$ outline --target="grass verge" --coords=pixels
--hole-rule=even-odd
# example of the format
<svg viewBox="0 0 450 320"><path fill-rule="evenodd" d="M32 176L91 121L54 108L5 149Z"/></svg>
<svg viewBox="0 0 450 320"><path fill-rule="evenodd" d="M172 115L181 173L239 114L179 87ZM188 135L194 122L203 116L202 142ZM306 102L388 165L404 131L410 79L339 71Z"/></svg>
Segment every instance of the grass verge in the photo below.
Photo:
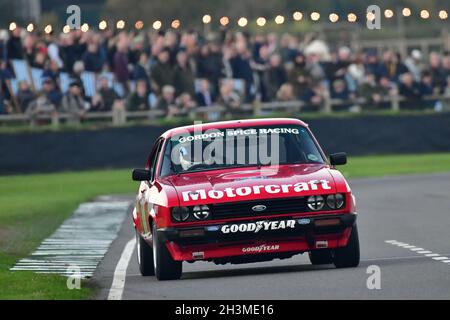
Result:
<svg viewBox="0 0 450 320"><path fill-rule="evenodd" d="M36 248L42 240L48 236L76 209L79 204L102 194L110 194L129 193L134 191L136 184L131 179L130 170L102 170L67 173L45 174L0 177L0 299L84 299L89 298L93 295L94 289L90 287L88 282L82 282L82 290L68 290L66 286L66 278L56 275L45 275L28 272L12 272L8 269L19 259L26 256Z"/></svg>
<svg viewBox="0 0 450 320"><path fill-rule="evenodd" d="M66 278L56 275L45 275L28 272L12 272L8 270L20 258L26 256L36 248L42 240L51 234L77 207L81 203L103 194L133 193L138 185L130 179L130 170L100 170L67 173L39 174L16 176L6 176L0 177L0 299L87 299L92 297L95 292L95 288L90 287L89 282L84 282L81 290L68 290L66 286ZM348 165L339 168L346 177L373 177L389 175L428 173L450 171L450 152L440 154L408 155L354 157L350 158Z"/></svg>

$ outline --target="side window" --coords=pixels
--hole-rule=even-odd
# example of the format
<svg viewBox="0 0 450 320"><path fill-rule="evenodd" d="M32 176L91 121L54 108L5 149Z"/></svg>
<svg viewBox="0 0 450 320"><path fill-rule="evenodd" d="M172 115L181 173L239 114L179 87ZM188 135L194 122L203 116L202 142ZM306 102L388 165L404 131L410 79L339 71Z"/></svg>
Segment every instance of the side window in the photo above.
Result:
<svg viewBox="0 0 450 320"><path fill-rule="evenodd" d="M152 182L155 178L156 171L157 167L157 163L160 155L161 148L163 144L164 140L162 139L160 139L156 144L152 154L149 162L149 166L151 170L152 174L151 175L151 180Z"/></svg>

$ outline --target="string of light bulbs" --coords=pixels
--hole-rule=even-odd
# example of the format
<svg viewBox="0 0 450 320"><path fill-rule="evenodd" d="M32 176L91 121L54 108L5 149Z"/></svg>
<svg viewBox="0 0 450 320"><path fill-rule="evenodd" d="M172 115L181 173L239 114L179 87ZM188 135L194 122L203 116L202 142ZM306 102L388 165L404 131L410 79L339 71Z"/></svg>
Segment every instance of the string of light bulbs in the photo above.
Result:
<svg viewBox="0 0 450 320"><path fill-rule="evenodd" d="M291 16L293 22L299 22L308 18L313 22L325 21L335 23L342 21L346 21L349 23L357 23L364 15L359 16L353 12L349 12L348 14L341 16L337 13L333 12L326 17L322 16L320 12L313 11L308 14L300 11L295 11ZM435 17L441 20L447 20L449 16L448 11L443 9L433 14L428 9L422 9L417 12L419 17L424 20L428 20ZM254 21L257 27L263 27L267 25L269 21L273 21L277 25L281 25L287 22L288 18L283 15L279 14L272 19L264 17L257 17ZM127 24L122 18L113 23L109 23L105 20L101 20L98 24L98 30L104 30L112 26L119 30L125 29ZM250 22L249 18L243 16L234 20L237 26L243 28L247 27ZM224 27L228 26L232 23L232 19L227 16L223 16L216 19L220 26ZM399 14L406 18L413 16L413 9L406 7L400 10ZM209 14L202 15L201 21L204 25L208 25L214 23L213 17ZM174 19L166 25L173 29L177 29L181 27L183 23L178 19ZM383 14L384 18L391 19L396 15L395 11L391 9L384 9ZM159 30L165 26L161 20L155 20L150 26L155 30ZM134 24L134 29L141 30L146 26L143 20L137 20ZM54 31L52 24L46 24L43 29L45 33L49 34ZM26 27L26 31L31 33L37 29L35 24L29 23ZM366 12L365 19L371 21L376 18L374 12ZM83 23L80 27L81 32L86 32L90 30L89 23ZM9 23L9 30L12 31L19 27L16 22ZM62 29L62 33L69 33L72 29L66 24Z"/></svg>

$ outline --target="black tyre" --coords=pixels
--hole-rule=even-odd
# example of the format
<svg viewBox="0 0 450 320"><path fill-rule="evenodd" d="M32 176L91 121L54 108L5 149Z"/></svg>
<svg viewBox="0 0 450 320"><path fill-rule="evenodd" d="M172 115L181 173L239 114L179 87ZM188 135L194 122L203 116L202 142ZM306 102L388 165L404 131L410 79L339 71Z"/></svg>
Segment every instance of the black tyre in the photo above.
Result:
<svg viewBox="0 0 450 320"><path fill-rule="evenodd" d="M309 253L309 257L311 264L316 265L332 264L333 262L333 258L332 251L327 249L321 249L323 250L318 250L310 251Z"/></svg>
<svg viewBox="0 0 450 320"><path fill-rule="evenodd" d="M137 258L140 271L143 276L154 276L154 270L153 251L151 246L149 246L147 242L142 238L136 229L136 242Z"/></svg>
<svg viewBox="0 0 450 320"><path fill-rule="evenodd" d="M359 265L360 257L360 253L358 233L357 226L358 225L354 224L346 247L336 249L334 255L334 263L337 268L344 268L355 267Z"/></svg>
<svg viewBox="0 0 450 320"><path fill-rule="evenodd" d="M182 274L182 261L177 261L173 260L164 242L158 237L155 224L153 226L152 230L153 238L153 245L154 267L154 272L158 280L172 280L179 279Z"/></svg>

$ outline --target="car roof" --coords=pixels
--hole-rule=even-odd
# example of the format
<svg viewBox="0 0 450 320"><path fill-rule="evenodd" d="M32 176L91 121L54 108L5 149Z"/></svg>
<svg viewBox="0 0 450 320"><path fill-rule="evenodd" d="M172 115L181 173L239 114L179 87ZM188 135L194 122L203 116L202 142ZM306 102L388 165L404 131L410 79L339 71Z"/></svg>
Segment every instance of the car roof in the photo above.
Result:
<svg viewBox="0 0 450 320"><path fill-rule="evenodd" d="M237 120L225 121L206 123L202 123L193 125L178 127L169 130L162 134L162 137L167 138L188 132L192 132L195 130L201 130L203 131L215 129L221 129L238 128L255 126L276 125L300 125L305 127L309 126L306 123L298 119L290 118L264 118L260 119L253 119Z"/></svg>

